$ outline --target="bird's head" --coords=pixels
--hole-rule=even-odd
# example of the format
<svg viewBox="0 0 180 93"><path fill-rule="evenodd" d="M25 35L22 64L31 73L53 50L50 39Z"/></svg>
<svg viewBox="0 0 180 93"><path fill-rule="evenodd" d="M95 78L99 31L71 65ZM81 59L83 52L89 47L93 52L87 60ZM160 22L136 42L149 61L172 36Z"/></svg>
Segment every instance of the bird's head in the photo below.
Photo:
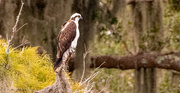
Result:
<svg viewBox="0 0 180 93"><path fill-rule="evenodd" d="M78 22L80 19L83 19L81 15L82 14L76 13L75 13L71 16L70 20L73 20Z"/></svg>

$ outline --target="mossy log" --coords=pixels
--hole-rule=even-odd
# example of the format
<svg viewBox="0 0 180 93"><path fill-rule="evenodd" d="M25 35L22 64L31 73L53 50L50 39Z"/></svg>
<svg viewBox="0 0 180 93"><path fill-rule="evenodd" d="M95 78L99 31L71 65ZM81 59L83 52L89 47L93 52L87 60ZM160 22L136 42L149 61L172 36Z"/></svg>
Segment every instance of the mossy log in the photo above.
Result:
<svg viewBox="0 0 180 93"><path fill-rule="evenodd" d="M129 56L123 56L125 57L117 56L108 56L104 55L98 56L91 56L91 63L90 68L95 68L100 66L100 68L115 68L125 70L131 69L144 68L157 68L173 70L180 71L180 52L173 52L164 54L156 53L139 53L135 55ZM74 70L74 58L71 58L69 62L69 70L72 71Z"/></svg>

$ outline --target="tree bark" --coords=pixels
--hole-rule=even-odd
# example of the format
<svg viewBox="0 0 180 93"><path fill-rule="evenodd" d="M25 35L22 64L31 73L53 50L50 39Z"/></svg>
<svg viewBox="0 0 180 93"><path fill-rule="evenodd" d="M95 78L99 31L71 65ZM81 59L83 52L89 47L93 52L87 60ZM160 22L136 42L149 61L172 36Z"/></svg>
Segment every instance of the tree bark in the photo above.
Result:
<svg viewBox="0 0 180 93"><path fill-rule="evenodd" d="M122 57L118 56L108 56L104 55L100 56L91 56L91 63L90 68L95 68L100 66L100 68L115 68L125 70L131 69L148 68L159 68L163 69L172 70L180 71L180 52L175 52L177 53L172 52L172 53L163 54L155 53L140 53L135 55ZM70 68L72 72L74 67L75 62L75 58L71 58L69 62L69 68Z"/></svg>
<svg viewBox="0 0 180 93"><path fill-rule="evenodd" d="M58 70L56 73L56 80L54 84L47 87L39 91L34 92L37 93L72 93L72 89L68 80L66 76L65 77L65 72L61 71L63 70Z"/></svg>

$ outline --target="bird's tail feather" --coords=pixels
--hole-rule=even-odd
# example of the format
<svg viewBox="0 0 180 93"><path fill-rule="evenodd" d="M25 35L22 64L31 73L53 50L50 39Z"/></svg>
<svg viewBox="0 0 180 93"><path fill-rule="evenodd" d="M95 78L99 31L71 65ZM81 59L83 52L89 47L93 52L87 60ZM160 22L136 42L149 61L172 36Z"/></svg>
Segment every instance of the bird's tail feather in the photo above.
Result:
<svg viewBox="0 0 180 93"><path fill-rule="evenodd" d="M55 63L54 66L53 70L55 71L59 66L62 62L62 56L61 58L57 58Z"/></svg>

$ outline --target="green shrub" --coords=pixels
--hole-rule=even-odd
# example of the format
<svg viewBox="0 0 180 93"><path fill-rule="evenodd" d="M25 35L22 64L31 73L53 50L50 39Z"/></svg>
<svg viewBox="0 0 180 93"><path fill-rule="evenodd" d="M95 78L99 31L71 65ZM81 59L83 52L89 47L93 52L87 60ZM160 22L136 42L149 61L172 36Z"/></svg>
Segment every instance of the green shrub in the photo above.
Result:
<svg viewBox="0 0 180 93"><path fill-rule="evenodd" d="M19 50L12 47L10 47L10 53L8 56L8 60L6 53L7 43L5 40L1 39L0 40L0 75L8 78L9 82L13 82L10 84L8 84L11 88L13 83L13 87L17 88L16 92L24 92L22 93L32 92L35 90L39 90L51 85L55 82L55 73L54 73L51 59L49 55L45 53L43 54L38 54L37 47L25 47ZM76 93L82 93L83 89L79 83L78 82L74 82L70 79L69 74L68 72L66 75L66 76L69 80L73 91L76 91Z"/></svg>
<svg viewBox="0 0 180 93"><path fill-rule="evenodd" d="M10 51L11 51L7 60L6 53L7 44L5 40L0 39L0 64L1 70L0 72L5 72L11 79L14 85L17 89L25 91L28 90L37 90L41 89L45 87L53 84L55 80L55 73L53 72L52 63L50 58L48 54L44 54L40 55L41 54L37 54L37 47L27 47L23 48L20 50L14 50L12 51L13 48L11 46ZM7 67L6 65L7 63Z"/></svg>

